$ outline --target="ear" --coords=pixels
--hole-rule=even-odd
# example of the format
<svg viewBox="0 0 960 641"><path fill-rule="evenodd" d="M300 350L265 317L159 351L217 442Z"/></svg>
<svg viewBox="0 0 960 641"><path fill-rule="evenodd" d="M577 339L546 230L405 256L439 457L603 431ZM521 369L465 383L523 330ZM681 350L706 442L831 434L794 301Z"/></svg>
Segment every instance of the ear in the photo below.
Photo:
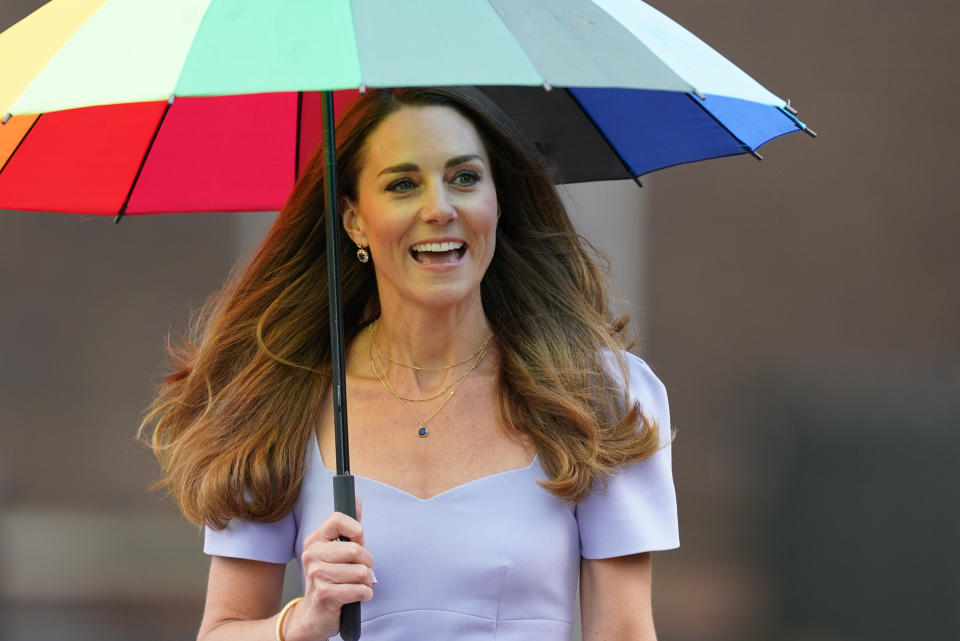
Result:
<svg viewBox="0 0 960 641"><path fill-rule="evenodd" d="M364 247L370 246L365 233L365 226L361 217L357 212L356 206L348 198L344 197L341 201L341 215L342 223L346 232L353 242Z"/></svg>

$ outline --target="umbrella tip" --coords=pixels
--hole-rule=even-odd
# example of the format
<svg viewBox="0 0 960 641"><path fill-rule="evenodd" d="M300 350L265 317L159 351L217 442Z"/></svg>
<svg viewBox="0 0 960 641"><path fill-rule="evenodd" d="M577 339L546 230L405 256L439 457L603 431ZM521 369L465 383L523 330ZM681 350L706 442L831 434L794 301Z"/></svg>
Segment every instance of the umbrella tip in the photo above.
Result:
<svg viewBox="0 0 960 641"><path fill-rule="evenodd" d="M811 129L804 123L797 118L798 111L791 105L789 99L785 105L778 109L786 116L792 120L796 127L803 131L815 139L817 137L817 133Z"/></svg>
<svg viewBox="0 0 960 641"><path fill-rule="evenodd" d="M548 92L552 91L552 86L549 82L544 82L542 85L543 89Z"/></svg>
<svg viewBox="0 0 960 641"><path fill-rule="evenodd" d="M365 94L367 90L367 86L365 84L361 84L358 90L361 95Z"/></svg>
<svg viewBox="0 0 960 641"><path fill-rule="evenodd" d="M3 118L0 122L0 124L6 124L11 117L12 117L12 113L8 112Z"/></svg>
<svg viewBox="0 0 960 641"><path fill-rule="evenodd" d="M693 91L694 95L702 101L706 101L706 96L700 91L694 87Z"/></svg>

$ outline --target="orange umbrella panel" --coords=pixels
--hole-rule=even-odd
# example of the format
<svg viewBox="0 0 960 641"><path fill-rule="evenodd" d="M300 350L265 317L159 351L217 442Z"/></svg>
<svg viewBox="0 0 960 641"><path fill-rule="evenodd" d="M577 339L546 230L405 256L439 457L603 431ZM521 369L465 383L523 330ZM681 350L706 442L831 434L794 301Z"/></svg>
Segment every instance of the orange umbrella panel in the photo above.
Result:
<svg viewBox="0 0 960 641"><path fill-rule="evenodd" d="M0 128L0 172L12 155L17 149L38 118L36 114L9 117L6 121Z"/></svg>

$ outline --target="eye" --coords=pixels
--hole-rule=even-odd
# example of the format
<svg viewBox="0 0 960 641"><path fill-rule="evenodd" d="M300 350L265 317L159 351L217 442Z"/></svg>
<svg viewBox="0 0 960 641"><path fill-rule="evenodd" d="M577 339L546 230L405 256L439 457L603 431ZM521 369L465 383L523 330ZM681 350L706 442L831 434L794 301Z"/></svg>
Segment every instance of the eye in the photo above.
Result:
<svg viewBox="0 0 960 641"><path fill-rule="evenodd" d="M406 193L416 188L414 181L409 178L401 178L390 183L386 188L387 191L398 193Z"/></svg>
<svg viewBox="0 0 960 641"><path fill-rule="evenodd" d="M456 174L451 182L459 186L465 186L463 187L471 186L480 181L480 177L476 172L469 170L465 170Z"/></svg>

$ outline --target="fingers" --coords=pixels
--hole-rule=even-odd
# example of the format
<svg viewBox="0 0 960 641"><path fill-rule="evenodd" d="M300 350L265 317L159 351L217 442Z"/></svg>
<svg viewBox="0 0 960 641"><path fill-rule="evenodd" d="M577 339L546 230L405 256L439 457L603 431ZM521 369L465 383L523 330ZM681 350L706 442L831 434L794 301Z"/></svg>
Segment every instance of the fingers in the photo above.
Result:
<svg viewBox="0 0 960 641"><path fill-rule="evenodd" d="M359 497L355 497L356 507L355 505L356 517L357 521L362 521L362 502Z"/></svg>
<svg viewBox="0 0 960 641"><path fill-rule="evenodd" d="M341 527L346 516L334 514L305 541L304 550L301 558L305 575L307 592L314 602L322 603L327 610L336 609L346 603L370 600L373 595L374 575L372 570L373 558L369 551L362 545L362 535L359 541L340 541L335 536L352 532L349 527Z"/></svg>
<svg viewBox="0 0 960 641"><path fill-rule="evenodd" d="M316 542L335 541L342 536L359 545L363 546L363 529L359 521L339 512L334 512L315 530L304 540L304 548Z"/></svg>
<svg viewBox="0 0 960 641"><path fill-rule="evenodd" d="M367 549L358 543L350 541L329 541L305 546L303 555L304 565L306 567L307 562L316 562L328 564L339 564L356 565L369 570L373 564L373 557Z"/></svg>
<svg viewBox="0 0 960 641"><path fill-rule="evenodd" d="M373 599L373 588L365 584L351 583L340 584L321 581L307 583L305 594L305 599L320 618L328 618L338 621L340 608L344 605L357 602L367 602Z"/></svg>
<svg viewBox="0 0 960 641"><path fill-rule="evenodd" d="M305 551L303 556L304 569L309 581L336 584L350 584L363 585L369 587L373 586L372 558L366 550L355 547L347 549L353 543L331 543ZM331 547L344 549L330 549Z"/></svg>
<svg viewBox="0 0 960 641"><path fill-rule="evenodd" d="M374 581L372 569L373 557L364 546L363 529L359 522L344 514L335 512L305 539L302 560L305 573L311 571L317 580L338 584L352 583L372 586ZM345 537L350 540L342 541L339 537Z"/></svg>

